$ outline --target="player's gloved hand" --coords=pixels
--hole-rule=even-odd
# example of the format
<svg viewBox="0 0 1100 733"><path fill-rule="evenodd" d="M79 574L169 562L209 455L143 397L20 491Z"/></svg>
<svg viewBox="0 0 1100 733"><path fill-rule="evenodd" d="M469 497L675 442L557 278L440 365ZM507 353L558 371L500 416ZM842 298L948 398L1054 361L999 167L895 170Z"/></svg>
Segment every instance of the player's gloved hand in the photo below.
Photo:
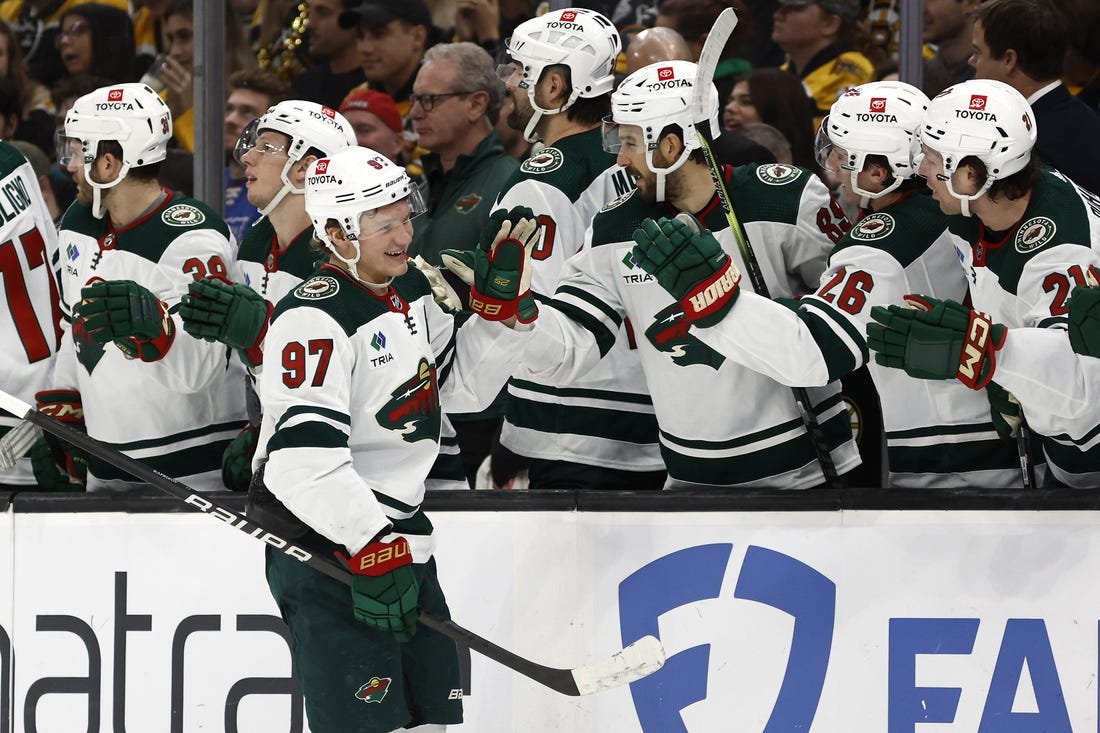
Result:
<svg viewBox="0 0 1100 733"><path fill-rule="evenodd" d="M131 280L99 281L81 289L82 301L78 309L78 317L83 320L85 329L93 341L101 345L111 341L129 358L137 358L147 362L157 361L166 354L175 337L175 326L168 312L168 307L146 288Z"/></svg>
<svg viewBox="0 0 1100 733"><path fill-rule="evenodd" d="M967 308L957 302L916 295L905 295L906 306L874 306L870 315L876 323L867 324L868 347L876 353L875 360L880 365L902 369L912 377L926 379L946 379L957 378L964 384L974 390L985 388L992 379L995 368L995 353L1003 346L1007 330L1003 325L994 323L987 315Z"/></svg>
<svg viewBox="0 0 1100 733"><path fill-rule="evenodd" d="M419 589L412 565L412 554L405 537L400 537L392 542L371 542L351 558L338 551L336 556L346 563L353 574L351 590L355 618L372 627L393 633L398 642L405 642L412 638L416 627Z"/></svg>
<svg viewBox="0 0 1100 733"><path fill-rule="evenodd" d="M657 279L658 283L680 303L688 319L702 327L712 326L720 321L733 305L739 294L740 272L710 231L702 228L690 214L682 213L673 218L647 219L632 233L635 244L632 255L637 265Z"/></svg>
<svg viewBox="0 0 1100 733"><path fill-rule="evenodd" d="M1078 286L1072 290L1068 302L1068 333L1071 346L1075 353L1100 358L1100 287Z"/></svg>
<svg viewBox="0 0 1100 733"><path fill-rule="evenodd" d="M86 481L88 453L48 433L44 433L27 452L31 459L33 473L40 488L49 491L83 491ZM74 428L84 431L84 419L80 394L73 390L49 390L36 393L36 405L41 412Z"/></svg>
<svg viewBox="0 0 1100 733"><path fill-rule="evenodd" d="M252 478L252 461L257 445L259 432L258 428L249 424L231 441L224 452L221 466L223 483L228 489L235 491L248 491Z"/></svg>
<svg viewBox="0 0 1100 733"><path fill-rule="evenodd" d="M999 436L1004 439L1015 438L1022 423L1020 404L1014 395L996 383L991 381L985 388L986 394L990 404L992 422Z"/></svg>
<svg viewBox="0 0 1100 733"><path fill-rule="evenodd" d="M539 225L532 210L526 207L515 207L508 211L502 209L492 212L477 247L471 250L442 249L441 258L446 267L471 286L470 309L489 320L507 320L515 316L521 323L531 323L537 316L537 306L530 288L532 274L531 265L533 250L539 239Z"/></svg>
<svg viewBox="0 0 1100 733"><path fill-rule="evenodd" d="M463 309L461 299L442 274L439 269L425 261L421 255L409 259L409 264L422 272L427 278L430 284L433 298L440 307L449 312L457 312Z"/></svg>
<svg viewBox="0 0 1100 733"><path fill-rule="evenodd" d="M232 284L218 278L206 278L190 282L188 292L182 298L179 312L185 331L193 337L223 343L241 352L247 365L254 367L262 365L262 345L265 338L273 305L249 287L242 284Z"/></svg>

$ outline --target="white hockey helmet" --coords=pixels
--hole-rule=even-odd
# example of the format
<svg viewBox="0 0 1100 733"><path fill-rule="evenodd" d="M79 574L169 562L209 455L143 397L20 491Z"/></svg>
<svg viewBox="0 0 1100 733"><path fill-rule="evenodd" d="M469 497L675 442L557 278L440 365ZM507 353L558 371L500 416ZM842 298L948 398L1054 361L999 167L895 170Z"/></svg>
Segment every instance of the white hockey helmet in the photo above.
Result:
<svg viewBox="0 0 1100 733"><path fill-rule="evenodd" d="M591 98L610 93L614 87L614 71L617 58L622 49L620 37L616 28L603 14L582 7L551 11L521 23L506 41L507 54L513 62L498 66L498 75L506 82L515 72L522 74L518 87L526 89L534 114L524 130L524 137L529 142L536 141L535 127L543 115L557 114L569 108L580 97ZM535 100L535 90L545 68L554 65L565 65L570 69L571 95L559 109L544 109Z"/></svg>
<svg viewBox="0 0 1100 733"><path fill-rule="evenodd" d="M403 167L396 165L380 153L365 147L349 146L335 152L331 156L313 161L308 168L305 187L305 208L314 226L315 235L323 242L332 254L347 265L350 273L358 279L356 266L361 254L359 247L360 240L386 233L393 228L394 222L382 222L378 227L364 231L361 227L362 215L406 199L409 205L408 218L399 224L425 213L426 207L418 187L411 180ZM337 220L355 249L355 256L349 260L340 255L326 229L329 220Z"/></svg>
<svg viewBox="0 0 1100 733"><path fill-rule="evenodd" d="M711 132L718 132L718 93L713 83L708 83L705 91L708 95L706 119L695 120L694 107L695 83L697 64L688 61L674 60L651 64L636 71L622 81L611 97L612 116L603 124L603 147L606 152L618 153L621 147L618 128L622 125L636 126L641 129L646 147L646 163L649 169L657 175L656 200L663 201L665 176L681 167L687 160L691 152L701 146L695 123L709 121ZM657 149L663 130L670 125L679 126L684 148L679 158L666 168L655 168L652 153Z"/></svg>
<svg viewBox="0 0 1100 733"><path fill-rule="evenodd" d="M263 115L247 125L239 137L234 152L235 159L240 163L245 154L255 147L257 138L264 130L271 130L287 135L289 139L286 149L288 159L280 174L283 186L270 202L260 209L260 213L266 215L276 207L288 193L302 194L303 190L294 187L288 177L291 167L305 156L311 149L315 149L325 156L330 156L340 149L357 144L354 130L348 120L336 110L314 102L299 100L287 100L270 107Z"/></svg>
<svg viewBox="0 0 1100 733"><path fill-rule="evenodd" d="M850 189L861 196L861 206L867 207L869 199L878 198L896 189L906 180L916 175L919 152L919 133L929 102L927 96L913 85L895 81L880 81L849 88L833 105L819 127L815 142L815 151L818 163L831 172L849 171ZM876 192L865 190L858 185L857 178L871 155L885 157L894 179L884 190Z"/></svg>
<svg viewBox="0 0 1100 733"><path fill-rule="evenodd" d="M949 192L962 202L962 214L969 216L969 202L983 196L996 180L1005 178L1025 168L1029 162L1037 135L1037 127L1032 110L1026 99L1014 88L1000 81L983 79L966 81L950 87L931 100L920 133L920 142L943 157L943 176ZM960 195L954 190L951 178L961 162L969 156L974 156L985 164L987 176L984 185L975 193L968 196Z"/></svg>
<svg viewBox="0 0 1100 733"><path fill-rule="evenodd" d="M171 114L165 102L147 85L136 83L123 83L102 87L77 99L66 114L64 132L58 132L57 147L59 164L67 166L78 149L83 156L84 179L93 190L93 215L100 219L103 215L102 191L115 186L124 179L131 168L146 166L164 160L168 141L172 134ZM110 182L100 183L92 180L91 169L99 153L99 144L105 141L116 141L122 149L122 166L118 176Z"/></svg>

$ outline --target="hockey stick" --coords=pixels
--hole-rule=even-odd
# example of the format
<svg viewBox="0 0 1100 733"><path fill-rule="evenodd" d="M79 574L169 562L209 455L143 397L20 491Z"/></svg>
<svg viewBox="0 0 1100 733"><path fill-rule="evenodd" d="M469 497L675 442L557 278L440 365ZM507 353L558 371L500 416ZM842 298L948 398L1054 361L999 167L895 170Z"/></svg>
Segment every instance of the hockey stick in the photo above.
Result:
<svg viewBox="0 0 1100 733"><path fill-rule="evenodd" d="M487 640L449 620L421 608L417 618L422 624L487 657L555 691L572 696L585 695L631 683L658 670L665 662L665 653L659 640L652 636L643 637L608 658L591 664L570 669L552 668L532 662ZM351 573L330 561L283 539L247 517L126 455L107 445L42 413L10 394L0 391L0 408L88 452L156 488L179 499L189 506L213 517L328 576L345 584L350 584Z"/></svg>
<svg viewBox="0 0 1100 733"><path fill-rule="evenodd" d="M1030 451L1030 430L1028 426L1021 405L1020 416L1020 423L1017 427L1016 442L1020 464L1024 490L1029 490L1037 488L1035 474Z"/></svg>
<svg viewBox="0 0 1100 733"><path fill-rule="evenodd" d="M734 211L726 189L721 170L711 148L713 135L710 129L709 90L722 52L738 21L735 10L731 7L721 12L708 34L699 58L694 88L693 113L697 135L710 167L710 171L722 206L755 292L767 298L771 296L753 248ZM827 485L834 488L840 487L839 478L822 428L813 409L807 390L803 387L791 387L797 407L805 428L810 437Z"/></svg>
<svg viewBox="0 0 1100 733"><path fill-rule="evenodd" d="M41 430L28 421L22 421L6 433L0 439L0 471L12 468L20 458L22 458L33 445L41 434Z"/></svg>

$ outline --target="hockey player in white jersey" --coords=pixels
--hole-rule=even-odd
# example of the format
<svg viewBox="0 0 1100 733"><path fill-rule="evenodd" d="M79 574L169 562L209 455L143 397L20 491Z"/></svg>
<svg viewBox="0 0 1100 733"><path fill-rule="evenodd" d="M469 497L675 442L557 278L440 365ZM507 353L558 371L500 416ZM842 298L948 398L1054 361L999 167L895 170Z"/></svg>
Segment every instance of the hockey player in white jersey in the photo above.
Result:
<svg viewBox="0 0 1100 733"><path fill-rule="evenodd" d="M54 273L57 255L57 235L31 165L15 147L0 141L0 248L0 269L7 308L0 318L0 337L4 346L0 355L0 371L3 375L4 390L26 402L53 402L56 395L41 394L50 384L50 375L61 338L59 295ZM83 461L74 466L68 459L72 451L56 441L43 439L35 447L35 458L43 489L77 488L83 472ZM36 485L36 474L28 457L17 459L14 466L0 472L0 487L10 490L26 489ZM0 414L0 438L19 424L18 418ZM79 415L67 412L52 415L70 422L78 420ZM20 434L30 426L25 425L19 429ZM20 441L20 449L26 449L26 443Z"/></svg>
<svg viewBox="0 0 1100 733"><path fill-rule="evenodd" d="M353 146L310 164L304 204L330 260L277 305L265 340L265 367L258 383L264 416L254 465L261 483L277 500L249 510L323 556L339 555L353 573L351 596L345 585L277 552L267 554L269 585L295 640L294 656L313 733L386 733L406 727L427 733L463 719L455 642L416 623L418 606L447 617L446 603L436 577L432 525L421 509L425 479L438 453L441 408L476 412L492 401L511 372L512 357L529 335L506 327L535 319L538 311L530 292L530 261L538 226L531 216L495 216L493 229L466 261L475 274L470 303L479 315L452 316L436 305L427 276L408 265L407 249L412 240L411 218L425 210L421 197L404 170L374 151Z"/></svg>
<svg viewBox="0 0 1100 733"><path fill-rule="evenodd" d="M593 10L575 8L552 11L518 25L507 45L508 62L497 69L516 108L507 122L531 141L541 141L545 147L528 159L502 188L496 207L528 206L536 213L541 226L532 285L539 298L549 298L557 287L565 261L580 249L586 229L603 204L629 191L634 185L601 145L600 124L610 110L609 101L614 84L614 64L621 49L618 31L608 19ZM633 341L635 336L628 326L618 332L614 347L592 371L565 384L554 384L533 375L521 364L510 384L500 445L528 460L531 488L645 489L662 487L665 475L657 444L656 422ZM509 477L496 451L492 470L498 483Z"/></svg>
<svg viewBox="0 0 1100 733"><path fill-rule="evenodd" d="M244 168L248 201L259 209L261 216L248 231L237 253L237 270L230 281L214 276L191 282L188 294L183 296L180 312L184 329L194 337L219 342L234 349L249 368L257 373L263 365L262 346L273 306L316 270L323 255L311 246L314 228L304 206L305 174L310 163L356 143L354 130L341 113L313 102L289 99L273 106L246 127L239 138L233 155ZM222 476L226 488L246 491L251 480L251 467L260 421L258 402L249 379L242 387L248 396L249 424L230 444L223 457Z"/></svg>
<svg viewBox="0 0 1100 733"><path fill-rule="evenodd" d="M554 299L544 307L523 360L537 377L565 382L589 370L611 346L625 319L631 320L660 429L661 451L669 473L668 487L713 486L804 488L824 484L823 472L789 388L714 351L689 333L689 314L633 259L633 233L648 219L688 212L711 231L735 262L741 260L698 139L691 110L696 64L674 60L645 67L626 78L612 96L614 122L606 124L605 142L618 152L618 161L636 178L638 189L606 205L593 221L586 249L569 261ZM833 201L822 183L806 169L773 164L723 169L731 200L750 240L756 244L764 274L775 295L789 297L806 292L817 283L833 243L827 233ZM813 392L815 407L837 474L842 475L859 464L859 458L837 384ZM716 89L708 85L711 124L716 125L718 105Z"/></svg>
<svg viewBox="0 0 1100 733"><path fill-rule="evenodd" d="M1028 426L1041 437L1051 483L1081 488L1100 486L1100 413L1090 395L1095 376L1084 357L1075 357L1067 332L1067 300L1076 286L1095 283L1100 269L1100 201L1032 156L1037 128L1028 102L1012 87L993 80L973 80L950 87L930 103L920 136L924 157L920 169L942 210L953 215L950 227L956 252L968 279L970 304L914 298L908 307L875 308L868 342L880 363L926 379L957 379L974 390L995 382L1013 396L1004 406L1008 421L1018 421L1020 406Z"/></svg>
<svg viewBox="0 0 1100 733"><path fill-rule="evenodd" d="M62 308L71 323L55 365L51 388L73 395L54 404L54 409L82 407L87 434L198 490L220 489L220 456L245 419L240 365L227 359L226 347L195 339L185 332L174 310L191 281L213 274L227 277L235 263L235 243L225 223L204 204L161 187L156 178L172 129L170 111L154 92L143 84L122 84L100 88L76 100L66 116L64 133L59 140L59 158L77 182L78 198L64 216L60 230ZM92 455L88 464L88 491L134 487L127 475Z"/></svg>
<svg viewBox="0 0 1100 733"><path fill-rule="evenodd" d="M865 212L860 221L846 233L831 254L817 291L789 307L750 292L734 293L732 306L721 321L708 328L693 327L691 333L726 357L790 386L823 385L863 365L868 358L865 334L872 306L901 302L904 295L915 292L941 298L964 299L968 288L947 230L947 220L916 175L917 136L929 101L919 89L900 82L876 82L849 89L832 107L817 133L818 162L840 180L847 202ZM998 437L984 392L973 392L953 383L919 380L873 363L869 367L881 403L887 443L890 486L915 488L1004 487L1018 485L1020 476L1015 445ZM679 274L678 266L708 240L685 232L681 222L669 222L655 241L639 236L635 257L660 282L673 282ZM682 251L668 246L677 238L684 243ZM689 276L684 284L694 287Z"/></svg>

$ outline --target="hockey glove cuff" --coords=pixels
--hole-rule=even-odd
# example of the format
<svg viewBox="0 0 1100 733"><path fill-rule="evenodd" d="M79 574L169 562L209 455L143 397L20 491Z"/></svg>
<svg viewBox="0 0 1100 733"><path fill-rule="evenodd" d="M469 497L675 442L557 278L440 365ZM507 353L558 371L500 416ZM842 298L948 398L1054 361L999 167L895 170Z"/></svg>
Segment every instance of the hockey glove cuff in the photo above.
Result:
<svg viewBox="0 0 1100 733"><path fill-rule="evenodd" d="M167 306L146 288L131 280L98 281L82 289L78 317L83 320L85 330L94 342L103 345L112 340L129 359L137 358L147 362L157 361L166 354L175 337L175 327Z"/></svg>
<svg viewBox="0 0 1100 733"><path fill-rule="evenodd" d="M419 588L412 565L412 554L406 538L400 537L391 543L371 542L351 558L339 551L335 555L346 564L352 572L351 592L355 618L373 628L392 633L400 643L411 639L416 630Z"/></svg>

